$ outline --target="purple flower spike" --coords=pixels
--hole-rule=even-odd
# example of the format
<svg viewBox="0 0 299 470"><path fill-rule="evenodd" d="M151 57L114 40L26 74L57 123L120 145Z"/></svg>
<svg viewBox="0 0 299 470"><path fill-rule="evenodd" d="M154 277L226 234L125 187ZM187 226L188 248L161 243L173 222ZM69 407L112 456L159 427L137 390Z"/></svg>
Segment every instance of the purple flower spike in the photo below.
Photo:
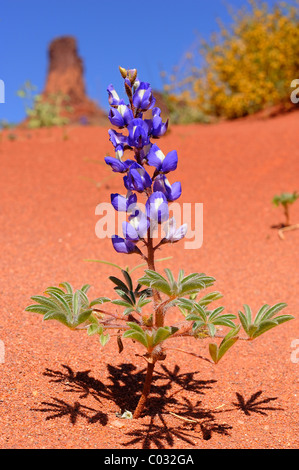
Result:
<svg viewBox="0 0 299 470"><path fill-rule="evenodd" d="M172 217L165 225L163 228L165 233L165 239L169 242L174 243L179 241L183 238L184 238L186 234L188 228L186 223L181 226L176 230L176 223L174 218Z"/></svg>
<svg viewBox="0 0 299 470"><path fill-rule="evenodd" d="M156 191L149 197L146 203L147 216L149 217L151 221L161 223L167 220L169 216L169 212L167 200L164 194L160 191Z"/></svg>
<svg viewBox="0 0 299 470"><path fill-rule="evenodd" d="M132 253L140 253L140 250L136 247L134 243L128 240L122 238L116 235L112 236L112 243L115 250L119 253L131 254Z"/></svg>
<svg viewBox="0 0 299 470"><path fill-rule="evenodd" d="M168 201L173 201L177 199L181 196L182 189L181 188L181 184L180 182L176 182L171 185L165 175L160 174L156 177L154 182L153 189L155 191L161 191L166 197Z"/></svg>
<svg viewBox="0 0 299 470"><path fill-rule="evenodd" d="M126 189L139 192L143 192L147 188L151 187L152 181L149 175L146 171L142 166L135 162L130 166L128 174L124 178L124 182Z"/></svg>
<svg viewBox="0 0 299 470"><path fill-rule="evenodd" d="M114 125L120 128L122 128L128 125L129 123L133 118L133 113L131 109L123 103L122 103L115 108L111 108L109 114L109 119L112 125Z"/></svg>
<svg viewBox="0 0 299 470"><path fill-rule="evenodd" d="M163 173L167 173L173 171L177 168L178 158L176 150L171 151L165 156L156 144L153 144L147 156L148 164L156 167L159 172Z"/></svg>
<svg viewBox="0 0 299 470"><path fill-rule="evenodd" d="M156 100L153 96L151 87L149 83L144 82L140 82L139 86L136 90L133 96L133 104L138 110L145 111L152 108L155 104Z"/></svg>
<svg viewBox="0 0 299 470"><path fill-rule="evenodd" d="M150 143L149 136L149 131L148 126L145 121L140 118L134 118L136 119L131 120L128 126L129 135L128 138L128 142L129 146L137 148L141 148Z"/></svg>
<svg viewBox="0 0 299 470"><path fill-rule="evenodd" d="M111 203L114 208L116 211L127 212L132 212L136 206L137 200L137 195L129 192L127 196L127 197L121 195L116 193L111 194Z"/></svg>

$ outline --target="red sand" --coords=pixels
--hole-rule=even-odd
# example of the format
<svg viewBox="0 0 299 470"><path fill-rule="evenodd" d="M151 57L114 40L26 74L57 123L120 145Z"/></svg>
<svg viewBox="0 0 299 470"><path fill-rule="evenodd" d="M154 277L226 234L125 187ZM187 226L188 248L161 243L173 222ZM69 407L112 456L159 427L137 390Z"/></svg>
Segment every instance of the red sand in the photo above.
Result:
<svg viewBox="0 0 299 470"><path fill-rule="evenodd" d="M1 170L0 179L1 305L0 338L5 344L5 363L0 364L1 382L0 408L1 448L273 448L298 448L298 363L291 362L292 341L298 339L299 305L298 299L299 231L287 233L283 242L271 226L283 221L283 212L270 204L275 193L299 190L298 112L264 121L243 121L207 126L172 126L169 134L159 142L163 151L178 149L179 167L172 181L181 180L183 187L181 202L204 202L204 243L200 250L184 250L182 243L161 251L161 256L174 256L167 265L176 272L180 266L187 272L202 271L217 278L215 288L225 295L220 303L235 314L246 302L255 310L264 303L288 302L285 312L295 315L296 319L270 331L252 343L239 341L216 366L182 353L169 353L165 362L158 364L147 413L139 420L119 420L115 413L134 407L144 378L145 363L136 353L130 340L120 356L113 340L103 350L96 338L82 333L74 333L56 322L42 322L41 315L24 312L31 295L42 293L47 286L69 280L76 288L87 282L93 285L89 296L111 295L113 291L107 276L117 272L108 266L83 262L87 258L98 258L133 267L140 258L116 255L109 240L99 240L95 235L95 207L99 202L108 201L110 193L121 191L120 176L110 172L103 163L104 154L113 151L105 128L67 128L65 138L63 130L15 131L17 138L12 142L4 132L0 146ZM207 354L207 343L184 339L179 346ZM291 208L291 221L299 223L299 202ZM194 424L181 420L172 413L198 421ZM167 263L156 266L161 270Z"/></svg>

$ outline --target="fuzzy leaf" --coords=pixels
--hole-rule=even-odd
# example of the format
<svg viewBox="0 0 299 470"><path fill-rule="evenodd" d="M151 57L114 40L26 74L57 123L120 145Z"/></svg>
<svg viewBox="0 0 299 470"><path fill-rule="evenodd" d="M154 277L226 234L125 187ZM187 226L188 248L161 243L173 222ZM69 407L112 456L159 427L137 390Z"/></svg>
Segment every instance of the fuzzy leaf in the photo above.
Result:
<svg viewBox="0 0 299 470"><path fill-rule="evenodd" d="M210 343L209 345L209 349L210 355L214 363L217 364L218 360L218 347L216 343Z"/></svg>
<svg viewBox="0 0 299 470"><path fill-rule="evenodd" d="M103 332L100 336L100 342L103 347L106 345L110 338L110 336L107 332L107 334L103 334Z"/></svg>
<svg viewBox="0 0 299 470"><path fill-rule="evenodd" d="M89 306L91 307L95 305L100 305L104 303L109 302L112 300L106 297L99 297L95 299L91 302L90 302Z"/></svg>
<svg viewBox="0 0 299 470"><path fill-rule="evenodd" d="M155 333L154 335L153 346L155 346L163 341L173 334L179 329L175 327L169 327L165 326L167 327L159 327Z"/></svg>

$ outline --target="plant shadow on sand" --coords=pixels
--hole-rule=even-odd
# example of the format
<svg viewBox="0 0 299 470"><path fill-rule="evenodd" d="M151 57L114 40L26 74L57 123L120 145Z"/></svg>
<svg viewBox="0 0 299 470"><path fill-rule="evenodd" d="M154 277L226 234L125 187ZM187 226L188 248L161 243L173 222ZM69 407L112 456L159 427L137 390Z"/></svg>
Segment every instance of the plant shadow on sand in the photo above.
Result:
<svg viewBox="0 0 299 470"><path fill-rule="evenodd" d="M249 415L254 412L266 415L266 410L282 410L265 404L277 399L277 397L266 398L259 400L262 391L255 392L247 401L241 394L236 391L237 403L232 403L233 408L227 409L209 410L201 406L201 401L197 399L195 403L181 394L185 391L191 392L196 396L204 394L206 390L211 389L216 380L201 380L197 379L199 371L188 373L180 373L180 368L176 365L173 370L169 370L165 365L161 364L154 377L151 390L151 396L144 414L150 417L150 423L140 423L140 427L126 433L128 440L122 443L124 447L139 444L144 450L153 446L158 448L173 447L175 438L182 440L191 446L195 445L193 437L209 440L214 433L228 436L232 425L218 423L216 417L221 413L234 411L238 409ZM47 413L46 420L50 420L68 416L71 424L75 425L79 417L85 419L89 424L99 423L104 427L108 422L108 414L98 408L99 403L103 409L103 400L113 401L122 412L126 410L133 410L137 404L139 395L142 389L145 376L145 369L139 370L132 364L123 363L117 366L108 365L107 385L101 381L90 376L90 370L75 372L67 365L62 365L62 370L45 369L44 375L50 378L50 382L64 384L64 392L78 395L78 399L72 404L65 400L52 397L50 402L41 402L42 407L31 410ZM97 403L95 407L85 406L81 401L91 396ZM179 424L173 424L176 417ZM172 419L168 423L170 415Z"/></svg>

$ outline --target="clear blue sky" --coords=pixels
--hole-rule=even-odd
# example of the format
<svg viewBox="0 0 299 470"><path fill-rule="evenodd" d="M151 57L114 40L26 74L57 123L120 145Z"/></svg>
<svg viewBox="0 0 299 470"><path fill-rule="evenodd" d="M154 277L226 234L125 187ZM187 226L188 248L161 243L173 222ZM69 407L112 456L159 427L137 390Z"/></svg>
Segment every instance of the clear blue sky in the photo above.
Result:
<svg viewBox="0 0 299 470"><path fill-rule="evenodd" d="M225 24L230 22L227 4L238 8L248 3L245 0L115 0L2 0L0 11L0 77L5 83L5 103L0 105L0 120L5 119L11 122L19 122L24 116L24 109L22 100L16 96L16 92L25 81L30 80L42 92L45 82L47 63L47 48L51 40L61 35L72 35L77 38L79 54L84 59L86 88L89 96L107 110L107 84L112 83L121 90L122 84L118 70L118 65L128 68L137 68L139 77L145 81L149 81L155 89L162 89L162 82L160 76L161 68L169 72L179 62L195 40L197 31L204 39L217 29L216 18L220 18ZM268 4L273 4L275 0L268 0Z"/></svg>

